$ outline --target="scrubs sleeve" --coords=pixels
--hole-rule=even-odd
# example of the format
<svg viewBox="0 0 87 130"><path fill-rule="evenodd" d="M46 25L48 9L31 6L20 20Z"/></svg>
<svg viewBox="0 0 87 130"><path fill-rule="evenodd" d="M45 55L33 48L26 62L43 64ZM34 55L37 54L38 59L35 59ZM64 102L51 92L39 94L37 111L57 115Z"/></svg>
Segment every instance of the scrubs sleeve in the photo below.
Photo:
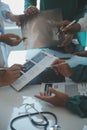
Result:
<svg viewBox="0 0 87 130"><path fill-rule="evenodd" d="M75 82L87 82L87 65L79 65L77 66L72 68L73 72L71 76L69 77Z"/></svg>
<svg viewBox="0 0 87 130"><path fill-rule="evenodd" d="M78 96L69 97L66 104L66 108L70 110L72 112L78 115L83 118L87 117L87 96L83 96L77 95Z"/></svg>

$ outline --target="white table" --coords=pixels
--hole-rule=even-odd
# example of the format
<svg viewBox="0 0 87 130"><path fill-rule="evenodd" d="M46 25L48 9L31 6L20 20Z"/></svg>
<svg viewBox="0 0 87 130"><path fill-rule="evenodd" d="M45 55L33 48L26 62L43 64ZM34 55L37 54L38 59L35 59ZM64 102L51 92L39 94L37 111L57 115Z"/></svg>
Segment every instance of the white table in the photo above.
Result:
<svg viewBox="0 0 87 130"><path fill-rule="evenodd" d="M0 88L0 116L1 117L0 120L0 130L12 130L9 127L9 123L12 117L13 111L15 106L16 107L20 107L20 104L21 106L23 101L22 97L25 96L32 96L39 92L40 90L40 86L29 86L25 87L22 91L18 92L14 90L14 89L9 86L4 87ZM45 107L42 103L42 110L45 111L50 111L56 114L59 121L59 123L61 126L61 130L82 130L83 126L86 125L87 125L87 119L83 119L79 117L78 116L73 114L64 108L51 107L49 106ZM28 128L26 125L26 130L38 130L36 129L32 129L30 124L30 126ZM21 124L18 125L21 126ZM24 123L25 125L25 122Z"/></svg>
<svg viewBox="0 0 87 130"><path fill-rule="evenodd" d="M41 89L41 86L40 85L36 85L34 86L27 86L23 88L20 92L15 91L14 89L9 86L1 87L0 90L0 104L1 102L0 107L0 130L12 130L9 127L9 123L12 117L14 108L16 107L20 107L21 104L22 106L23 100L23 96L33 96L38 93ZM78 116L74 114L73 114L66 109L64 108L52 107L51 108L49 104L46 108L46 104L44 107L44 103L40 104L42 105L42 111L50 111L56 114L59 122L60 127L61 125L61 130L82 130L83 126L86 125L87 125L87 118L83 119ZM18 63L24 63L27 58L27 52L25 51L13 51L10 55L8 60L9 66L15 63L15 62ZM30 124L28 128L26 125L26 130L37 130L36 128L32 129L31 124ZM21 126L21 123L20 122L19 127ZM23 122L24 124L25 126L25 122ZM23 129L19 129L17 130L21 130Z"/></svg>

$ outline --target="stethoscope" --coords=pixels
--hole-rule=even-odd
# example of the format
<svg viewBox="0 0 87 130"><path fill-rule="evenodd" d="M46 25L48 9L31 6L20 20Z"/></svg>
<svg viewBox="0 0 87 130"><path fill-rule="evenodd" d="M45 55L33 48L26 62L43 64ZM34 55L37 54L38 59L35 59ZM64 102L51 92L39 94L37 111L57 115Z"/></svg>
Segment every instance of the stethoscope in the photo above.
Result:
<svg viewBox="0 0 87 130"><path fill-rule="evenodd" d="M43 130L47 130L47 129L49 125L49 121L47 117L47 115L51 115L54 119L54 124L48 129L51 130L61 130L61 128L58 124L58 121L56 115L54 113L45 111L41 112L40 112L34 108L33 104L27 104L25 105L24 103L25 107L26 111L27 111L26 114L21 115L16 117L11 120L10 125L11 130L16 130L18 129L14 128L14 123L19 120L24 118L28 117L33 125L37 127L38 127L38 129L42 128ZM30 106L31 105L32 108L33 106L33 110L34 109L38 112L32 113L31 114L28 110L29 110L28 106ZM34 120L33 116L36 116L39 115L41 119L41 121L38 121Z"/></svg>

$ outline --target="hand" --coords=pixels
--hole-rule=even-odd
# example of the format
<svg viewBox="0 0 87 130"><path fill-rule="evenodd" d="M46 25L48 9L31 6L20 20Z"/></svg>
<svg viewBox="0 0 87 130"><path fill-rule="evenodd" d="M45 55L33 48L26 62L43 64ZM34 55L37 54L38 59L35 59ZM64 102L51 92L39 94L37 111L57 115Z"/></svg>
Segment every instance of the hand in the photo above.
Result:
<svg viewBox="0 0 87 130"><path fill-rule="evenodd" d="M86 57L87 57L87 51L80 51L82 52L78 52L72 53L75 55Z"/></svg>
<svg viewBox="0 0 87 130"><path fill-rule="evenodd" d="M6 15L11 21L16 22L16 25L21 26L21 24L20 20L19 15L15 15L9 12L8 11Z"/></svg>
<svg viewBox="0 0 87 130"><path fill-rule="evenodd" d="M15 46L19 44L22 40L18 35L14 34L2 34L0 37L0 41L2 42L6 42L5 43L11 46Z"/></svg>
<svg viewBox="0 0 87 130"><path fill-rule="evenodd" d="M66 77L70 77L72 74L72 68L70 68L68 64L64 63L66 61L58 59L56 60L52 63L53 70L54 70L56 74L60 74L59 73ZM62 64L63 63L65 64Z"/></svg>
<svg viewBox="0 0 87 130"><path fill-rule="evenodd" d="M65 40L61 43L60 43L56 46L60 47L63 47L69 45L71 43L73 36L72 34L67 34L65 36Z"/></svg>
<svg viewBox="0 0 87 130"><path fill-rule="evenodd" d="M15 22L16 22L17 27L18 26L21 26L21 22L19 16L20 15L13 15L13 18L11 20Z"/></svg>
<svg viewBox="0 0 87 130"><path fill-rule="evenodd" d="M23 65L21 65L16 64L12 66L4 71L0 73L0 86L9 85L13 83L20 75L20 70L22 66Z"/></svg>
<svg viewBox="0 0 87 130"><path fill-rule="evenodd" d="M31 6L27 8L24 12L26 15L31 15L40 13L39 12L39 11L35 6Z"/></svg>
<svg viewBox="0 0 87 130"><path fill-rule="evenodd" d="M68 100L68 95L64 93L58 91L53 88L49 87L49 91L55 95L53 96L48 96L46 92L44 93L40 93L40 95L36 95L34 96L40 99L50 103L56 106L60 106L65 107L66 106L67 98Z"/></svg>
<svg viewBox="0 0 87 130"><path fill-rule="evenodd" d="M81 27L79 23L74 24L66 28L67 25L70 24L70 21L64 20L66 21L61 22L60 27L60 28L65 34L69 33L70 34L74 34L80 31L81 29Z"/></svg>

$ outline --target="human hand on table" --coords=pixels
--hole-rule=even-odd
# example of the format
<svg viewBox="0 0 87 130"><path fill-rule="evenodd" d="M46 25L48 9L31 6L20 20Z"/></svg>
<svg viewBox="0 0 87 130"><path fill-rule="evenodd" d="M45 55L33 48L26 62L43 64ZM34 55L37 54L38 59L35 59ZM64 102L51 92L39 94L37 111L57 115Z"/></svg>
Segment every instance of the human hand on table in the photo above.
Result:
<svg viewBox="0 0 87 130"><path fill-rule="evenodd" d="M35 97L42 100L50 103L56 106L60 106L65 107L68 97L68 95L64 93L60 92L53 88L49 87L49 91L55 95L53 96L48 96L46 92L42 92L44 93L40 92L40 95L35 95Z"/></svg>
<svg viewBox="0 0 87 130"><path fill-rule="evenodd" d="M23 65L17 64L12 65L10 68L6 68L4 71L0 71L0 86L9 85L13 83L20 75L20 70L22 66Z"/></svg>

